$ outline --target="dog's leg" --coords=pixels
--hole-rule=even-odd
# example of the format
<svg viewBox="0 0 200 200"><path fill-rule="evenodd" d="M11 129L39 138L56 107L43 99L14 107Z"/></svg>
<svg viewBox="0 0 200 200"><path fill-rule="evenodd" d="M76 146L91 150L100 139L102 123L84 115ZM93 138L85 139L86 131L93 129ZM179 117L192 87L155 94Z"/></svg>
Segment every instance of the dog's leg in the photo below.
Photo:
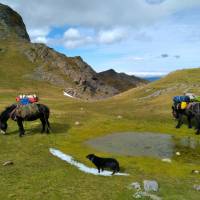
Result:
<svg viewBox="0 0 200 200"><path fill-rule="evenodd" d="M113 175L117 172L116 171L115 169L111 175Z"/></svg>

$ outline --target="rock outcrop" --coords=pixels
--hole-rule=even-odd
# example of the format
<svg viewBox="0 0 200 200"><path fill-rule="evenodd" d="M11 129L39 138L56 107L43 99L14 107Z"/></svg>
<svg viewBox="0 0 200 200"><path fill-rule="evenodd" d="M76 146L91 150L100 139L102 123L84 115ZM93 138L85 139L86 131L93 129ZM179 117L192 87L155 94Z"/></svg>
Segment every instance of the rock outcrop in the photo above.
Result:
<svg viewBox="0 0 200 200"><path fill-rule="evenodd" d="M0 39L7 39L11 38L22 39L27 41L31 41L30 40L28 33L27 33L25 25L20 15L9 7L0 3Z"/></svg>
<svg viewBox="0 0 200 200"><path fill-rule="evenodd" d="M128 75L124 73L118 73L112 69L105 71L98 74L99 79L100 79L106 83L107 84L113 87L119 91L122 92L132 88L140 86L148 83L149 82L145 80L138 77L132 75Z"/></svg>

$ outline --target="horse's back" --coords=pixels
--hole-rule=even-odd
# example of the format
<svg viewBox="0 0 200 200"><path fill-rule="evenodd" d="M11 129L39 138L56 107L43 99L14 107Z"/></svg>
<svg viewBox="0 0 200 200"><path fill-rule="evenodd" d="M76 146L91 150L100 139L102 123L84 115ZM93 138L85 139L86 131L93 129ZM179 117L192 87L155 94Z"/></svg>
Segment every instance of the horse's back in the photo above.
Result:
<svg viewBox="0 0 200 200"><path fill-rule="evenodd" d="M38 118L42 115L50 116L49 115L49 109L46 105L34 103L30 104L24 105L18 105L15 111L16 116L24 119L33 119Z"/></svg>
<svg viewBox="0 0 200 200"><path fill-rule="evenodd" d="M197 114L200 115L200 102L191 102L193 103L189 103L188 108L188 110L192 112L193 114Z"/></svg>

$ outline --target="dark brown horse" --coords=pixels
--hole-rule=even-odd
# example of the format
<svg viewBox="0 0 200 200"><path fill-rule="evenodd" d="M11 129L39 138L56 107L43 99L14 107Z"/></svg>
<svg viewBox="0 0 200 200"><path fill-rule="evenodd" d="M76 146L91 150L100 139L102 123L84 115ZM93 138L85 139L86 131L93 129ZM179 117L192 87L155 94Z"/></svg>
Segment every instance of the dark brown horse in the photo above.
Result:
<svg viewBox="0 0 200 200"><path fill-rule="evenodd" d="M172 106L172 113L174 117L174 118L178 120L178 122L176 126L176 128L180 128L183 123L183 117L186 116L188 120L188 128L192 128L191 120L194 118L196 122L196 127L197 131L196 134L199 135L200 133L200 103L196 102L192 103L189 103L186 109L181 109L181 105L180 103Z"/></svg>
<svg viewBox="0 0 200 200"><path fill-rule="evenodd" d="M21 115L18 108L19 108L19 105L15 104L13 104L5 109L1 114L0 117L0 129L1 133L5 134L8 126L7 123L8 120L11 119L17 122L19 129L19 135L20 137L24 135L25 133L25 131L23 125L23 121L33 121L39 119L40 119L42 124L42 128L41 132L42 134L45 130L46 128L46 133L49 133L50 127L49 120L48 122L50 112L48 107L42 104L34 104L35 107L36 105L36 109L37 111L25 114L26 115ZM25 105L23 106L27 106L29 105Z"/></svg>

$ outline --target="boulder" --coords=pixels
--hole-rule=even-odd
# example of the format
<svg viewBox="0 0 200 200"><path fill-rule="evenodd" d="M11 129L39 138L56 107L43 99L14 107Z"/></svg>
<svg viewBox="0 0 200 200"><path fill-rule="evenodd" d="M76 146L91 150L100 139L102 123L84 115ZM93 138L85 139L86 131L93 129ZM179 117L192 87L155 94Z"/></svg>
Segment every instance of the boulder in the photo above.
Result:
<svg viewBox="0 0 200 200"><path fill-rule="evenodd" d="M158 185L157 181L153 180L145 180L143 181L144 187L145 192L148 192L152 191L157 192L159 188L158 189Z"/></svg>

